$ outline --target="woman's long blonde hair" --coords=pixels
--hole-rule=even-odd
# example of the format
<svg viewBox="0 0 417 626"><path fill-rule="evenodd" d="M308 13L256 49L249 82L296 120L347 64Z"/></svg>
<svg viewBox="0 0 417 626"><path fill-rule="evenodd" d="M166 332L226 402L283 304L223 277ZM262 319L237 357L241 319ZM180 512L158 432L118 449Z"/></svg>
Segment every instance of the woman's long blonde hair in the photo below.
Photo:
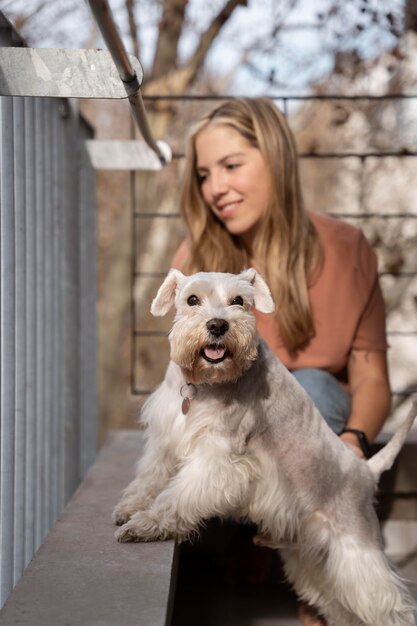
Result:
<svg viewBox="0 0 417 626"><path fill-rule="evenodd" d="M253 146L259 150L269 171L271 182L271 196L269 205L260 223L253 244L252 254L255 265L267 280L276 304L276 316L283 341L290 352L295 352L314 335L314 326L308 294L308 286L314 272L320 267L322 254L318 235L303 205L299 176L296 148L293 136L282 113L267 98L242 98L228 101L215 108L195 126L189 138L187 149L181 201L181 211L189 232L190 244L190 256L186 270L190 272L201 271L239 272L250 264L248 253L239 237L230 234L222 222L217 218L203 199L196 169L197 165L195 143L196 136L209 125L226 125L235 129Z"/></svg>

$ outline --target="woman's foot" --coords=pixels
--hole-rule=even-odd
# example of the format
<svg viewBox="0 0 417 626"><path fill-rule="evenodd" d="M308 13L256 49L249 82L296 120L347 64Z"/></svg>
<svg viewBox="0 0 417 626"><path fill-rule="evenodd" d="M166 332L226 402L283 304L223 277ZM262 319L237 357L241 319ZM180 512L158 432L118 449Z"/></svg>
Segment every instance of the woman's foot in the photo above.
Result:
<svg viewBox="0 0 417 626"><path fill-rule="evenodd" d="M298 611L298 617L303 626L326 626L325 620L320 616L315 608L308 605L304 603L300 603Z"/></svg>

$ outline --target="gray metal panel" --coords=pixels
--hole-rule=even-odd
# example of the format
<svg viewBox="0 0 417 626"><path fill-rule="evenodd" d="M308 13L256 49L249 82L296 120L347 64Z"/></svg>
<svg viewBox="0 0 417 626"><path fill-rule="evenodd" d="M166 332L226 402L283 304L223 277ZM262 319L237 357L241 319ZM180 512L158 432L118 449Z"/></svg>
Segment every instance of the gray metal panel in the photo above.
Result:
<svg viewBox="0 0 417 626"><path fill-rule="evenodd" d="M25 476L26 472L25 461L26 457L25 452L26 427L25 416L26 408L25 404L26 374L26 286L25 237L26 224L25 207L25 190L23 182L25 178L25 152L24 103L23 99L13 99L14 151L14 182L15 252L15 351L16 367L14 420L15 434L15 470L14 485L15 489L14 508L14 584L20 577L24 567L24 543L20 538L24 536L25 520Z"/></svg>
<svg viewBox="0 0 417 626"><path fill-rule="evenodd" d="M60 99L20 98L0 97L0 417L0 606L40 545L95 455L97 434L95 315L95 185L93 171L85 150L84 139L93 135L81 119L75 103ZM0 14L0 42L7 45L17 40Z"/></svg>
<svg viewBox="0 0 417 626"><path fill-rule="evenodd" d="M0 95L6 96L57 97L122 99L138 89L143 79L143 72L139 62L134 56L128 57L136 73L137 79L133 88L129 84L121 81L119 74L110 54L107 50L54 49L40 48L42 49L3 47L0 51Z"/></svg>
<svg viewBox="0 0 417 626"><path fill-rule="evenodd" d="M45 303L44 320L45 327L44 342L45 357L43 369L45 401L44 412L44 464L45 470L43 474L43 534L45 535L50 527L51 519L51 457L52 404L52 303L53 299L52 288L52 274L53 270L51 248L52 250L52 215L53 211L52 202L52 149L51 120L53 100L42 101L44 122L43 127L45 147L45 158L44 165L45 169L44 182L45 190L43 211L45 220L44 225L44 270L45 274L44 287L44 299Z"/></svg>
<svg viewBox="0 0 417 626"><path fill-rule="evenodd" d="M36 310L36 179L35 173L36 153L35 128L35 101L31 99L25 99L25 197L26 219L26 249L25 253L26 269L26 370L25 408L26 430L26 441L25 464L26 468L25 495L25 566L29 562L35 550L35 535L36 531L35 518L36 454Z"/></svg>
<svg viewBox="0 0 417 626"><path fill-rule="evenodd" d="M77 135L77 117L74 110L74 105L69 102L68 115L65 120L64 143L67 161L63 179L63 231L65 235L61 252L62 307L64 324L62 338L64 355L63 362L64 373L62 390L64 405L63 415L65 432L64 449L64 476L65 480L64 493L67 501L79 483L80 479L79 439L80 435L80 374L79 370L80 346L79 276L80 272L79 245L79 212L78 208L79 184L77 166L78 150L72 139Z"/></svg>
<svg viewBox="0 0 417 626"><path fill-rule="evenodd" d="M97 295L96 284L96 249L95 194L96 184L95 173L87 152L84 141L80 151L80 196L79 200L80 214L80 232L84 233L80 240L80 366L80 465L82 477L95 459L98 443L98 426L97 365L96 306ZM91 129L85 126L80 119L80 134L87 138L92 136Z"/></svg>
<svg viewBox="0 0 417 626"><path fill-rule="evenodd" d="M44 292L45 272L44 268L45 222L44 208L45 204L44 174L45 170L44 121L42 100L37 99L35 103L35 130L36 152L35 172L36 182L36 197L35 201L36 215L36 257L34 262L36 269L36 409L35 413L36 427L36 492L35 515L36 526L35 543L35 549L41 544L45 533L43 525L43 476L45 471L44 460L44 442L45 392L43 375L45 364L45 303Z"/></svg>
<svg viewBox="0 0 417 626"><path fill-rule="evenodd" d="M62 233L61 185L60 176L62 165L62 151L60 143L60 125L59 102L53 101L50 121L51 131L51 147L50 151L52 159L51 170L51 179L52 183L51 194L51 281L50 289L51 293L51 426L50 438L51 456L51 473L50 496L51 502L49 524L53 525L61 509L60 502L60 472L61 468L60 459L61 425L60 410L60 388L59 384L61 361L60 321L61 303L59 296L60 286L59 260L61 247Z"/></svg>
<svg viewBox="0 0 417 626"><path fill-rule="evenodd" d="M1 360L0 383L0 414L1 418L0 447L0 538L1 545L0 558L0 602L3 601L12 588L13 582L14 495L14 484L15 462L14 448L15 386L15 282L14 249L15 228L14 213L14 174L13 151L14 147L13 126L13 102L9 99L4 99L0 102L1 144L2 152L0 170L0 315L0 350Z"/></svg>

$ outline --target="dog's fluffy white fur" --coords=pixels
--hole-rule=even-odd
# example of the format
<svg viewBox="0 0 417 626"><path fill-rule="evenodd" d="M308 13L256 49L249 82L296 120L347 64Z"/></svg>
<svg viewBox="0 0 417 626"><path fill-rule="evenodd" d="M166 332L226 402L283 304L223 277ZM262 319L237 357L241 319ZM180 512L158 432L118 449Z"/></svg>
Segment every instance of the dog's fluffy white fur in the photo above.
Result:
<svg viewBox="0 0 417 626"><path fill-rule="evenodd" d="M171 270L152 304L153 315L165 315L175 303L176 317L170 336L171 358L164 381L145 403L142 419L147 425L147 446L133 482L128 486L114 512L114 521L121 526L117 533L118 541L149 541L174 537L181 542L195 533L204 521L212 517L246 519L258 526L257 543L281 550L287 577L301 598L319 609L330 626L410 626L415 623L413 600L405 584L390 566L383 552L379 526L373 506L376 483L382 471L391 466L416 415L415 403L407 419L384 449L367 462L360 459L330 430L308 396L294 378L257 335L252 307L264 312L273 312L274 306L267 284L253 268L238 274L200 273L187 277L177 270Z"/></svg>

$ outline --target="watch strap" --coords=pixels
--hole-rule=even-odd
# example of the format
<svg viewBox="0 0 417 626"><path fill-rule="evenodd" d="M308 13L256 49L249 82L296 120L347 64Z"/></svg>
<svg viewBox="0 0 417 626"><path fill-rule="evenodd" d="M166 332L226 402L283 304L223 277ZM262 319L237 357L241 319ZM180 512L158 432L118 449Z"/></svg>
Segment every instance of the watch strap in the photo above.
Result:
<svg viewBox="0 0 417 626"><path fill-rule="evenodd" d="M351 433L355 434L358 440L361 449L367 460L372 456L372 454L369 442L365 433L358 429L345 427L340 434L347 433Z"/></svg>

